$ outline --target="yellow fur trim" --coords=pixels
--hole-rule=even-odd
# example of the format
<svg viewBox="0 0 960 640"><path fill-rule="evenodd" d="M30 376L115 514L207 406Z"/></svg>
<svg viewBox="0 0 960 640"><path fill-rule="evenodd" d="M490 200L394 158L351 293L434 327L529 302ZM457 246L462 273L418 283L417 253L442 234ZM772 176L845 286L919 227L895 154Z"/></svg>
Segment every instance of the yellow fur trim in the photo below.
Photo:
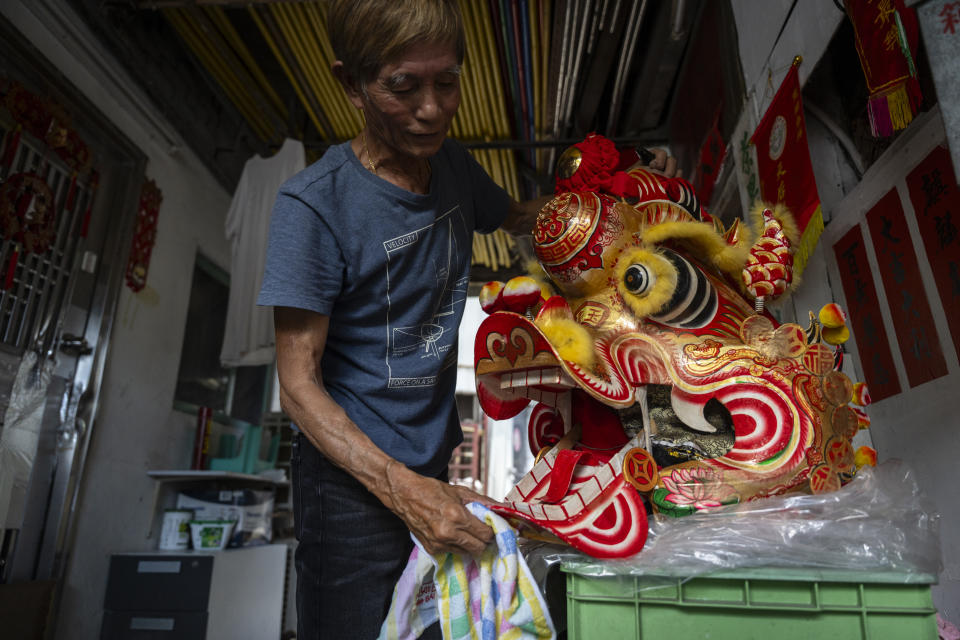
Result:
<svg viewBox="0 0 960 640"><path fill-rule="evenodd" d="M751 239L745 228L740 232L737 244L729 245L723 237L717 233L712 224L699 222L666 222L648 228L643 233L642 238L645 243L657 244L670 240L677 241L689 245L695 250L693 255L737 280L747 258Z"/></svg>
<svg viewBox="0 0 960 640"><path fill-rule="evenodd" d="M815 249L820 236L824 230L824 224L822 210L821 206L818 204L806 227L794 256L794 274L795 278L794 289L799 283L799 278Z"/></svg>
<svg viewBox="0 0 960 640"><path fill-rule="evenodd" d="M583 368L592 368L595 356L594 343L587 329L571 318L557 317L549 314L537 319L536 324L562 359L574 363Z"/></svg>
<svg viewBox="0 0 960 640"><path fill-rule="evenodd" d="M536 259L529 259L526 263L525 269L528 276L535 280L539 286L543 300L547 300L558 293L557 289L546 273L544 267Z"/></svg>
<svg viewBox="0 0 960 640"><path fill-rule="evenodd" d="M614 271L617 290L638 318L650 316L661 310L670 300L676 288L677 282L677 274L675 268L671 262L654 251L642 248L634 248L626 251L618 258ZM628 291L623 283L628 268L636 264L642 265L647 268L652 281L646 292L639 295Z"/></svg>

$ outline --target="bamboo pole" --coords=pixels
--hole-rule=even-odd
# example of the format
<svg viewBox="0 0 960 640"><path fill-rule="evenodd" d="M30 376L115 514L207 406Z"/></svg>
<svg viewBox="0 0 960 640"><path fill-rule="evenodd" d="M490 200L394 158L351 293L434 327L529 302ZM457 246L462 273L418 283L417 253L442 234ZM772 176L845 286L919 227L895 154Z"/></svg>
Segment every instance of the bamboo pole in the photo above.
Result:
<svg viewBox="0 0 960 640"><path fill-rule="evenodd" d="M286 14L287 37L298 44L297 54L299 63L310 81L314 91L318 96L332 98L325 101L326 106L325 113L339 139L353 137L349 120L339 108L340 104L336 99L338 93L341 93L338 87L333 86L334 79L327 63L315 43L317 39L326 34L316 34L310 27L310 20L302 9L303 5L277 5L276 10Z"/></svg>
<svg viewBox="0 0 960 640"><path fill-rule="evenodd" d="M288 113L285 105L244 43L221 7L211 6L206 11L231 46L238 54L254 77L258 85L280 115L286 120Z"/></svg>
<svg viewBox="0 0 960 640"><path fill-rule="evenodd" d="M264 19L259 15L255 7L250 6L247 11L257 26L272 52L289 80L312 122L317 130L324 139L330 140L330 131L321 122L313 103L307 96L305 89L294 72L289 61L281 50Z"/></svg>
<svg viewBox="0 0 960 640"><path fill-rule="evenodd" d="M294 59L293 61L299 69L306 83L306 88L311 91L314 96L320 98L322 94L317 83L312 59L304 53L304 44L301 40L299 31L295 28L287 11L289 6L285 4L273 4L268 9L289 46ZM327 112L322 102L320 102L320 107L331 126L334 138L343 138L343 133Z"/></svg>
<svg viewBox="0 0 960 640"><path fill-rule="evenodd" d="M187 12L197 32L203 36L205 43L212 55L219 65L222 73L230 80L238 97L243 100L246 110L246 118L256 118L263 129L266 142L286 134L286 119L281 116L261 89L253 76L218 24L212 20L207 9L192 9Z"/></svg>
<svg viewBox="0 0 960 640"><path fill-rule="evenodd" d="M314 43L321 52L324 63L324 76L327 80L331 98L342 118L345 126L353 135L359 132L363 125L360 113L349 100L346 94L333 74L331 67L336 60L336 56L332 49L327 32L327 17L321 5L317 4L306 4L301 6L307 14L315 30L315 36Z"/></svg>
<svg viewBox="0 0 960 640"><path fill-rule="evenodd" d="M245 92L241 89L220 59L215 49L204 37L202 31L186 10L166 10L165 14L168 20L183 38L202 64L220 85L229 98L235 105L254 130L258 137L265 141L270 138L270 128L249 104Z"/></svg>

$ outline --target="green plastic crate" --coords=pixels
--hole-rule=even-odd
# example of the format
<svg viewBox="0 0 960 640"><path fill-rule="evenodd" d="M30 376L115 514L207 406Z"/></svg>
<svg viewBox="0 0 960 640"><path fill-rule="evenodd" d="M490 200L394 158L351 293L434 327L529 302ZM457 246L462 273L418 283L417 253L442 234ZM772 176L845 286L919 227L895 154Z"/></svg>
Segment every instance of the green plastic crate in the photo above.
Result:
<svg viewBox="0 0 960 640"><path fill-rule="evenodd" d="M687 580L675 577L641 576L592 577L567 572L567 628L569 640L661 640L665 638L725 640L808 640L812 638L880 640L937 640L936 611L932 602L930 584L936 581L933 576L911 575L907 584L901 574L765 568L713 573Z"/></svg>

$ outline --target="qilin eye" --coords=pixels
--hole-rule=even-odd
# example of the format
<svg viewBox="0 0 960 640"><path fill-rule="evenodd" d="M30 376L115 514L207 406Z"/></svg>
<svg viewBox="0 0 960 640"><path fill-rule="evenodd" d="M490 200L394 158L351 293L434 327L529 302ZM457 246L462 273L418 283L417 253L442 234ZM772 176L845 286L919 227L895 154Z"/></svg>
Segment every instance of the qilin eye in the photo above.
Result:
<svg viewBox="0 0 960 640"><path fill-rule="evenodd" d="M670 326L685 328L701 328L707 325L715 316L718 306L718 295L713 285L702 270L691 263L678 253L668 250L663 250L662 255L674 265L677 273L677 280L673 293L668 302L651 317L654 321Z"/></svg>
<svg viewBox="0 0 960 640"><path fill-rule="evenodd" d="M646 266L638 264L634 264L626 269L624 276L624 283L628 291L636 295L642 295L650 291L655 281L655 276Z"/></svg>

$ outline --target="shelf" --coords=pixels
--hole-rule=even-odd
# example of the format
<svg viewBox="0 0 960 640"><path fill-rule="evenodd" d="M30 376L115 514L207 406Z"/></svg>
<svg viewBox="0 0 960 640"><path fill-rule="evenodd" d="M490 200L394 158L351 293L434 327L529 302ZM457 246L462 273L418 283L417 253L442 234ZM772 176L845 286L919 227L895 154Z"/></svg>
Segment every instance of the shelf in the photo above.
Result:
<svg viewBox="0 0 960 640"><path fill-rule="evenodd" d="M216 480L220 479L259 482L280 486L289 486L289 480L275 480L265 476L235 472L202 470L147 470L148 476L161 480L173 481L180 480L184 481L195 480Z"/></svg>
<svg viewBox="0 0 960 640"><path fill-rule="evenodd" d="M152 537L154 531L160 523L162 516L157 507L160 502L161 492L166 486L166 491L171 491L170 484L224 480L252 484L267 484L276 487L289 487L290 483L288 479L278 481L261 475L226 471L196 470L178 470L148 470L146 475L158 481L155 486L151 511L153 515L150 528L147 534L147 538Z"/></svg>

